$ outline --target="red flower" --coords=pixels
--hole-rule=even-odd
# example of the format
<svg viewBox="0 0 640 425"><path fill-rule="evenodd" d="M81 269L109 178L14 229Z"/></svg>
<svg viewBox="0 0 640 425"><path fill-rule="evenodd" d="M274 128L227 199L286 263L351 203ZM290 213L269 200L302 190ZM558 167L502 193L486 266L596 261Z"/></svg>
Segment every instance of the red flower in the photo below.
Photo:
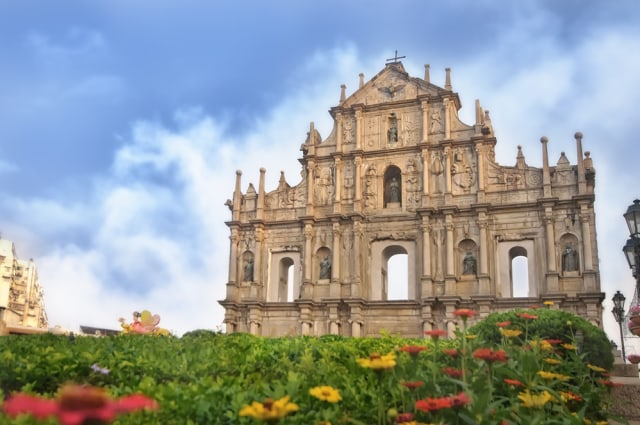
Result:
<svg viewBox="0 0 640 425"><path fill-rule="evenodd" d="M497 322L496 325L501 328L509 326L512 323L509 321L504 321L502 322Z"/></svg>
<svg viewBox="0 0 640 425"><path fill-rule="evenodd" d="M464 406L470 403L471 401L470 397L465 393L461 392L456 396L451 397L452 401L452 407L457 408L463 407Z"/></svg>
<svg viewBox="0 0 640 425"><path fill-rule="evenodd" d="M559 339L545 339L547 340L543 340L549 344L554 345L555 345L563 343L563 341Z"/></svg>
<svg viewBox="0 0 640 425"><path fill-rule="evenodd" d="M507 362L508 357L505 351L501 349L496 351L494 351L488 348L478 348L473 353L473 357L484 360L488 362L494 362L498 361L503 362Z"/></svg>
<svg viewBox="0 0 640 425"><path fill-rule="evenodd" d="M92 419L105 422L111 422L118 414L143 409L157 409L157 402L141 394L135 394L115 400L109 398L104 390L96 387L69 384L62 387L56 400L46 399L25 394L17 394L4 401L4 410L7 415L14 417L28 412L40 420L52 416L56 416L59 422L64 425L80 425L87 420Z"/></svg>
<svg viewBox="0 0 640 425"><path fill-rule="evenodd" d="M401 382L401 386L402 385L411 390L413 390L422 386L423 384L424 386L424 382L420 381L411 381L409 382Z"/></svg>
<svg viewBox="0 0 640 425"><path fill-rule="evenodd" d="M474 310L468 309L458 309L452 312L456 316L461 317L464 319L466 319L474 316L478 313Z"/></svg>
<svg viewBox="0 0 640 425"><path fill-rule="evenodd" d="M459 353L457 349L442 349L442 352L447 355L452 357L456 357L460 354Z"/></svg>
<svg viewBox="0 0 640 425"><path fill-rule="evenodd" d="M528 308L532 309L536 310L534 309L538 309L541 307L537 305L533 305Z"/></svg>
<svg viewBox="0 0 640 425"><path fill-rule="evenodd" d="M437 411L441 409L450 408L453 406L453 400L449 397L442 397L440 398L426 398L422 400L418 400L415 405L416 409L426 412Z"/></svg>
<svg viewBox="0 0 640 425"><path fill-rule="evenodd" d="M427 350L427 347L423 346L410 345L406 345L399 349L411 355L412 356L416 356L422 351Z"/></svg>
<svg viewBox="0 0 640 425"><path fill-rule="evenodd" d="M509 385L516 386L520 386L524 387L525 385L521 382L518 380L506 378L504 378L504 382L508 384Z"/></svg>
<svg viewBox="0 0 640 425"><path fill-rule="evenodd" d="M457 369L450 367L446 367L442 369L443 373L453 378L458 378L462 377L463 373L463 371L459 369Z"/></svg>
<svg viewBox="0 0 640 425"><path fill-rule="evenodd" d="M414 415L411 413L401 413L397 415L396 419L396 423L403 423L412 422L414 418Z"/></svg>
<svg viewBox="0 0 640 425"><path fill-rule="evenodd" d="M537 317L539 316L529 314L527 313L516 313L517 316L524 319L531 319L531 320L539 318Z"/></svg>
<svg viewBox="0 0 640 425"><path fill-rule="evenodd" d="M438 329L433 329L435 330L425 331L424 333L425 335L430 336L435 339L436 339L439 337L446 337L448 334L448 332L444 330Z"/></svg>

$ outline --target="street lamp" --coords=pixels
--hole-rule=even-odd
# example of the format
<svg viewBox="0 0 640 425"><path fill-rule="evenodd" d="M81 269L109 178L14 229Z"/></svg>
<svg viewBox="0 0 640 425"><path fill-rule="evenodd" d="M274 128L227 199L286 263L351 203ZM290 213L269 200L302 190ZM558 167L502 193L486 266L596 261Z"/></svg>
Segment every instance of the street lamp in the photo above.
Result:
<svg viewBox="0 0 640 425"><path fill-rule="evenodd" d="M640 200L636 199L628 208L625 214L623 215L627 224L630 234L630 236L623 249L633 275L636 279L636 290L635 295L638 296L638 292L640 289L640 275L638 272L638 267L640 263Z"/></svg>
<svg viewBox="0 0 640 425"><path fill-rule="evenodd" d="M612 312L619 326L620 338L621 342L622 358L623 362L626 362L626 359L624 342L622 326L625 316L624 304L626 299L623 294L618 290L613 297L614 308L613 306Z"/></svg>

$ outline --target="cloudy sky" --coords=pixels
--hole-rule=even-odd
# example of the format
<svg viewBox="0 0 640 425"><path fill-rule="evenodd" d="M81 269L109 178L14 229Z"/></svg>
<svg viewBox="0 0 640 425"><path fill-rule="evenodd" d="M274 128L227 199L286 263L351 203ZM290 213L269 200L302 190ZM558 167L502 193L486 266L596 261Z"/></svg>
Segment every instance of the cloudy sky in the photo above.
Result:
<svg viewBox="0 0 640 425"><path fill-rule="evenodd" d="M45 291L50 324L75 329L80 324L117 328L117 318L145 308L162 315L162 325L179 333L192 329L221 327L223 311L216 301L224 298L229 256L226 199L232 196L236 168L243 170L243 188L258 181L260 167L267 168L267 190L275 190L281 169L292 186L300 181L299 150L311 120L326 138L333 125L326 110L337 104L343 82L349 95L357 88L359 72L371 79L397 49L409 74L422 78L425 64L431 64L431 82L444 86L444 67L452 67L452 87L462 97L462 121L473 123L475 98L490 112L498 140L496 158L502 165L514 165L518 145L522 145L528 165L541 166L540 136L549 136L550 162L555 163L564 150L572 164L576 163L574 132L584 132L583 149L590 151L596 170L596 208L602 290L606 293L605 324L617 341L610 298L618 288L631 300L634 282L621 250L628 234L622 215L633 199L640 196L637 142L640 132L640 8L635 0L609 2L561 1L357 1L203 1L56 0L0 2L0 233L15 242L20 259L35 259Z"/></svg>

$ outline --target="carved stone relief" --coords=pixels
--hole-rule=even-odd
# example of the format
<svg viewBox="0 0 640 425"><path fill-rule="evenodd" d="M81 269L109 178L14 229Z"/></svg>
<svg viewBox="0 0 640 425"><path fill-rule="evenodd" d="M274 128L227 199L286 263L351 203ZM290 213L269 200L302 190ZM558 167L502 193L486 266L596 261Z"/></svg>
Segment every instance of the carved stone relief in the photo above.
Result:
<svg viewBox="0 0 640 425"><path fill-rule="evenodd" d="M343 117L342 126L342 139L343 143L348 145L353 143L355 138L355 121L354 117L348 115Z"/></svg>
<svg viewBox="0 0 640 425"><path fill-rule="evenodd" d="M443 132L443 114L440 107L433 107L435 108L431 111L429 123L429 134L434 134Z"/></svg>
<svg viewBox="0 0 640 425"><path fill-rule="evenodd" d="M334 192L334 176L333 167L324 166L326 167L317 166L315 176L314 199L316 205L327 205L332 204Z"/></svg>
<svg viewBox="0 0 640 425"><path fill-rule="evenodd" d="M454 150L453 155L453 159L451 169L453 183L460 188L461 188L466 192L473 186L476 181L476 165L473 150L469 148L463 148L459 147Z"/></svg>
<svg viewBox="0 0 640 425"><path fill-rule="evenodd" d="M344 188L342 198L346 200L352 200L354 196L354 183L355 179L354 174L354 168L353 164L347 164L343 169L344 177L343 184Z"/></svg>
<svg viewBox="0 0 640 425"><path fill-rule="evenodd" d="M370 209L376 208L377 180L377 171L375 165L370 165L367 170L365 176L365 181L364 185L363 192L364 207Z"/></svg>
<svg viewBox="0 0 640 425"><path fill-rule="evenodd" d="M420 116L418 112L408 112L403 114L402 115L403 126L402 135L402 140L405 145L414 144L421 140L420 127Z"/></svg>
<svg viewBox="0 0 640 425"><path fill-rule="evenodd" d="M441 151L431 153L431 164L430 171L433 177L431 180L432 182L433 188L432 192L436 194L443 193L443 189L444 159Z"/></svg>
<svg viewBox="0 0 640 425"><path fill-rule="evenodd" d="M406 180L407 202L407 209L412 211L419 207L421 199L420 192L421 192L420 175L416 164L419 164L419 160L411 158L407 161Z"/></svg>
<svg viewBox="0 0 640 425"><path fill-rule="evenodd" d="M379 125L379 121L378 117L370 117L366 119L366 143L368 147L373 147L377 146L377 141L379 137L380 133Z"/></svg>

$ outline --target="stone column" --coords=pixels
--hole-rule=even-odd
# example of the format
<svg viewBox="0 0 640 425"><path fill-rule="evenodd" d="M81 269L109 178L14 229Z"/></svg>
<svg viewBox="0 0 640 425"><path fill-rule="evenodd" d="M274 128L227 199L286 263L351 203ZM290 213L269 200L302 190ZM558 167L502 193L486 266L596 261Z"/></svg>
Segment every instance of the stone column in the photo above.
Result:
<svg viewBox="0 0 640 425"><path fill-rule="evenodd" d="M301 293L301 298L307 299L312 298L313 293L312 280L312 252L313 230L312 224L306 222L304 229L305 246L304 249L304 259L303 282L303 287Z"/></svg>
<svg viewBox="0 0 640 425"><path fill-rule="evenodd" d="M555 247L555 236L554 225L553 212L551 208L545 208L545 212L544 219L546 230L546 237L547 259L547 271L556 273L557 269Z"/></svg>
<svg viewBox="0 0 640 425"><path fill-rule="evenodd" d="M448 98L444 98L446 99L443 99L443 103L445 115L444 120L444 133L445 133L444 137L447 141L451 138L451 118L450 105L449 107L450 102Z"/></svg>
<svg viewBox="0 0 640 425"><path fill-rule="evenodd" d="M362 296L361 283L361 277L360 275L362 267L361 266L361 260L362 252L361 254L362 234L361 224L358 220L353 223L354 239L354 247L353 254L354 252L353 265L354 268L353 273L353 280L351 284L351 297L354 298Z"/></svg>
<svg viewBox="0 0 640 425"><path fill-rule="evenodd" d="M423 181L423 195L429 195L429 180L430 168L430 164L429 151L425 147L422 151L423 167L423 171L422 175Z"/></svg>
<svg viewBox="0 0 640 425"><path fill-rule="evenodd" d="M307 164L307 202L306 215L312 216L314 212L314 191L315 169L315 162L311 159Z"/></svg>
<svg viewBox="0 0 640 425"><path fill-rule="evenodd" d="M255 282L262 286L266 283L263 280L265 275L262 271L268 269L262 263L263 257L262 246L264 239L264 230L260 227L255 227L255 249L254 272L254 282Z"/></svg>
<svg viewBox="0 0 640 425"><path fill-rule="evenodd" d="M446 258L446 276L455 276L454 262L455 254L453 229L452 216L448 214L446 217L446 221L445 225L446 231L446 251L447 249Z"/></svg>
<svg viewBox="0 0 640 425"><path fill-rule="evenodd" d="M429 110L429 106L428 101L424 100L421 102L422 116L422 142L427 144L428 140L428 128L429 128L428 124L429 114L428 116Z"/></svg>
<svg viewBox="0 0 640 425"><path fill-rule="evenodd" d="M229 283L235 283L237 279L237 270L238 264L237 266L238 258L237 248L238 242L238 230L232 228L230 238L230 249L229 272Z"/></svg>
<svg viewBox="0 0 640 425"><path fill-rule="evenodd" d="M582 227L582 235L584 251L584 258L583 262L585 271L593 270L592 251L591 241L590 220L590 214L585 211L581 211L579 217Z"/></svg>
<svg viewBox="0 0 640 425"><path fill-rule="evenodd" d="M355 212L360 212L362 208L361 201L361 178L362 174L361 165L362 161L360 157L354 157L355 181L354 205Z"/></svg>
<svg viewBox="0 0 640 425"><path fill-rule="evenodd" d="M336 136L336 152L341 152L342 148L342 144L343 132L342 133L343 125L343 115L341 112L337 112L336 117L336 128L337 132Z"/></svg>
<svg viewBox="0 0 640 425"><path fill-rule="evenodd" d="M487 233L488 222L486 216L485 212L480 212L478 218L479 234L480 248L479 252L480 256L479 261L479 274L484 275L488 274L488 251L489 249Z"/></svg>
<svg viewBox="0 0 640 425"><path fill-rule="evenodd" d="M362 130L363 128L363 115L362 108L357 108L355 112L356 120L356 138L355 136L356 144L356 150L362 149L363 143L363 139L364 135Z"/></svg>
<svg viewBox="0 0 640 425"><path fill-rule="evenodd" d="M451 171L451 148L447 147L444 149L445 169L444 171L445 175L445 193L450 195L452 190Z"/></svg>
<svg viewBox="0 0 640 425"><path fill-rule="evenodd" d="M422 281L421 290L421 297L426 298L433 297L432 277L431 272L431 243L430 239L431 235L430 231L431 227L429 224L429 217L423 217L421 226L422 236L421 283Z"/></svg>
<svg viewBox="0 0 640 425"><path fill-rule="evenodd" d="M477 163L478 171L478 192L484 192L485 188L485 165L484 148L481 146L476 146L475 151L478 159Z"/></svg>
<svg viewBox="0 0 640 425"><path fill-rule="evenodd" d="M341 231L339 222L334 222L332 230L333 240L331 273L330 288L330 298L340 298L341 292L340 265L342 256L341 245Z"/></svg>
<svg viewBox="0 0 640 425"><path fill-rule="evenodd" d="M335 171L334 180L334 203L333 207L334 213L341 213L341 198L342 176L342 170L341 159L337 156L334 160L334 167Z"/></svg>

